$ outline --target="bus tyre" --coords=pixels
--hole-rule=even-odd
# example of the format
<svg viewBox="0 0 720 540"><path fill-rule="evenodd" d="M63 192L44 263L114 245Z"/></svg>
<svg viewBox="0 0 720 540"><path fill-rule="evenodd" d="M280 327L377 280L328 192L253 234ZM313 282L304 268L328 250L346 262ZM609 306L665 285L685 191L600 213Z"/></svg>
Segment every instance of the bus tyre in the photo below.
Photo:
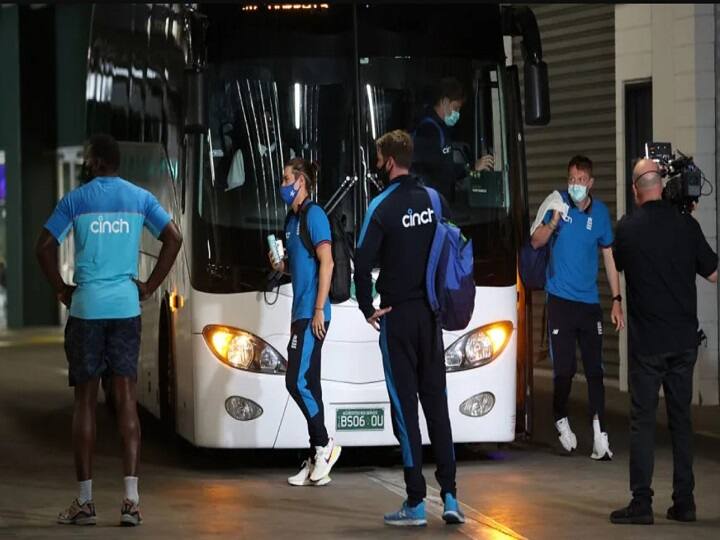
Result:
<svg viewBox="0 0 720 540"><path fill-rule="evenodd" d="M175 365L174 342L172 317L167 298L161 303L159 325L158 362L158 379L160 414L160 420L164 428L174 434L176 430L176 388Z"/></svg>

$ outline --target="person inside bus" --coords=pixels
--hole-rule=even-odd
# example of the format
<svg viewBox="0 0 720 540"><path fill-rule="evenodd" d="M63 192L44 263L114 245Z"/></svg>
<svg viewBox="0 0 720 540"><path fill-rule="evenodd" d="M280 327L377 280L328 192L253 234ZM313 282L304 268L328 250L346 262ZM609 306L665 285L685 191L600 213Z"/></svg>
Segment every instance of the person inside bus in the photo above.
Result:
<svg viewBox="0 0 720 540"><path fill-rule="evenodd" d="M297 156L286 163L279 192L282 200L290 207L285 226L288 261L278 260L271 249L269 256L274 271L285 272L288 268L291 278L293 293L286 387L307 421L312 456L304 461L299 472L288 478L288 483L295 486L324 485L330 482L329 473L341 454L341 449L328 434L325 425L321 386L321 350L330 324L331 312L329 293L333 269L331 246L331 231L328 218L321 206L313 203L310 196L317 191L318 165Z"/></svg>
<svg viewBox="0 0 720 540"><path fill-rule="evenodd" d="M238 135L233 124L227 123L223 126L223 140L224 152L233 157L229 163L225 187L226 191L243 187L246 183L246 176L255 177L260 173L254 170L253 166L263 170L271 170L275 164L283 163L284 159L293 159L296 154L286 141L280 143L276 133L275 124L269 111L263 115L265 122L257 126L258 130L253 138L257 140L254 146L254 156L245 157L245 153L253 151L251 145L245 140L248 136ZM246 130L238 130L243 134Z"/></svg>
<svg viewBox="0 0 720 540"><path fill-rule="evenodd" d="M112 390L123 447L125 496L121 508L121 524L138 526L142 521L139 504L137 473L141 435L137 409L136 380L141 333L140 302L151 297L167 276L181 247L182 237L178 227L152 194L117 176L120 163L119 145L111 136L98 134L91 137L86 148L86 162L91 180L63 197L46 223L37 242L36 252L42 271L55 290L58 299L70 309L65 332L65 350L69 367L69 384L75 388L72 435L79 494L67 509L60 513L57 519L60 524L93 525L97 522L92 492L92 461L95 442L96 419L95 414L99 380L104 373L112 374ZM156 263L146 282L138 281L138 257L143 227L163 243ZM75 248L74 279L78 286L65 283L58 270L57 248L73 229Z"/></svg>
<svg viewBox="0 0 720 540"><path fill-rule="evenodd" d="M494 157L488 153L471 164L472 159L464 149L468 147L453 141L453 129L460 119L460 112L465 100L465 92L461 83L455 78L450 77L442 79L433 91L432 100L433 105L426 108L414 131L414 149L411 171L424 179L426 184L438 190L452 206L455 201L457 184L469 176L494 169Z"/></svg>
<svg viewBox="0 0 720 540"><path fill-rule="evenodd" d="M389 182L385 190L372 201L366 214L357 245L355 263L355 282L358 305L368 323L380 332L380 344L391 407L393 429L402 449L407 498L399 511L384 515L386 525L423 526L427 523L425 512L426 483L422 473L422 443L418 418L418 394L422 405L437 465L436 477L441 487L441 496L444 502L443 518L448 524L465 522L456 497L456 467L448 407L444 349L441 328L428 302L425 284L425 273L436 224L430 198L417 176L408 174L414 147L407 131L394 130L377 139L377 168ZM376 309L373 304L371 272L376 265L381 269L376 288L380 295L380 308ZM421 217L408 223L407 214ZM443 200L443 215L449 215Z"/></svg>
<svg viewBox="0 0 720 540"><path fill-rule="evenodd" d="M594 437L591 458L595 460L610 460L613 454L610 448L604 420L605 399L604 394L602 351L603 313L600 305L597 281L598 269L598 251L602 252L606 272L612 295L611 319L617 331L624 327L624 317L621 302L619 277L612 254L613 232L609 211L601 201L590 195L594 182L591 159L577 154L568 163L568 186L563 198L569 202L568 220L561 223L558 210L547 211L541 226L536 229L531 238L532 247L538 249L550 243L551 254L546 283L548 332L554 379L553 412L560 443L568 454L577 449L577 440L568 420L568 404L572 381L577 369L576 346L580 348L588 389L590 408Z"/></svg>

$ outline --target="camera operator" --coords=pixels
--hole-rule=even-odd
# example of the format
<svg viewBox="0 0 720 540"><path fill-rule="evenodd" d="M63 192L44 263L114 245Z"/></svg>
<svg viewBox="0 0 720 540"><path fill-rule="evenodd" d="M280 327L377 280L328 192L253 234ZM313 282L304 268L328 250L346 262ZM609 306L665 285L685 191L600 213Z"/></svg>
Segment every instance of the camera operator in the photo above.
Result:
<svg viewBox="0 0 720 540"><path fill-rule="evenodd" d="M610 521L620 524L653 524L651 483L654 463L654 441L655 419L660 386L664 390L673 450L673 505L667 510L667 518L680 521L696 521L693 495L691 402L693 369L697 358L699 342L697 311L696 272L711 282L717 282L718 257L705 240L698 222L688 213L682 212L670 202L662 199L662 173L658 164L650 159L641 159L633 169L633 191L639 208L631 215L624 217L618 224L613 253L617 270L625 272L628 291L630 354L629 373L631 401L630 484L633 499L628 506L611 513Z"/></svg>

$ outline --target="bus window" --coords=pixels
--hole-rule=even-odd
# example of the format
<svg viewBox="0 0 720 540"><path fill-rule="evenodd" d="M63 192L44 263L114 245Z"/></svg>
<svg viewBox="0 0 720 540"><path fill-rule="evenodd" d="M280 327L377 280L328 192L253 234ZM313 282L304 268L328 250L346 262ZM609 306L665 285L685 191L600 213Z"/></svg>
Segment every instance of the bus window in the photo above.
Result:
<svg viewBox="0 0 720 540"><path fill-rule="evenodd" d="M351 131L350 116L343 108L350 105L343 84L317 84L295 81L264 80L257 78L233 78L215 73L210 86L210 121L202 175L198 180L197 213L209 235L210 258L243 273L243 287L262 288L267 269L266 260L266 238L268 234L279 234L283 228L287 209L279 195L279 184L285 161L298 156L320 163L317 198L320 203L332 193L340 175L343 141L347 138L341 133Z"/></svg>
<svg viewBox="0 0 720 540"><path fill-rule="evenodd" d="M278 194L283 165L292 157L299 156L319 163L317 202L321 204L327 201L348 176L353 175L354 91L354 67L350 56L352 49L352 6L345 5L303 10L245 10L234 4L202 6L214 26L208 34L208 67L206 73L209 125L200 173L193 180L193 231L191 277L194 287L205 292L229 293L264 290L268 284L267 235L282 233L287 209Z"/></svg>
<svg viewBox="0 0 720 540"><path fill-rule="evenodd" d="M476 284L481 285L510 285L515 283L514 259L515 252L510 215L511 198L504 141L504 119L501 82L496 63L466 58L395 57L360 57L361 85L366 94L361 100L363 116L363 145L373 164L375 155L374 140L390 129L404 129L412 134L414 142L414 152L411 172L421 177L425 184L438 190L448 202L452 219L473 242L476 258Z"/></svg>

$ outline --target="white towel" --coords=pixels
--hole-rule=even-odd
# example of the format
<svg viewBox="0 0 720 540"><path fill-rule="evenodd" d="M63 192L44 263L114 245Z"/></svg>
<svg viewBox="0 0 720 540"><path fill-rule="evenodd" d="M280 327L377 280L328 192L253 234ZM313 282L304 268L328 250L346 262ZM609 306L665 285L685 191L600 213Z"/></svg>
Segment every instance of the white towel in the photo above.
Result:
<svg viewBox="0 0 720 540"><path fill-rule="evenodd" d="M569 205L565 203L560 193L556 190L551 193L542 203L540 206L535 219L531 227L530 232L531 236L542 223L543 220L546 213L551 210L555 210L559 212L563 220L567 222L572 221L568 214L569 214Z"/></svg>

